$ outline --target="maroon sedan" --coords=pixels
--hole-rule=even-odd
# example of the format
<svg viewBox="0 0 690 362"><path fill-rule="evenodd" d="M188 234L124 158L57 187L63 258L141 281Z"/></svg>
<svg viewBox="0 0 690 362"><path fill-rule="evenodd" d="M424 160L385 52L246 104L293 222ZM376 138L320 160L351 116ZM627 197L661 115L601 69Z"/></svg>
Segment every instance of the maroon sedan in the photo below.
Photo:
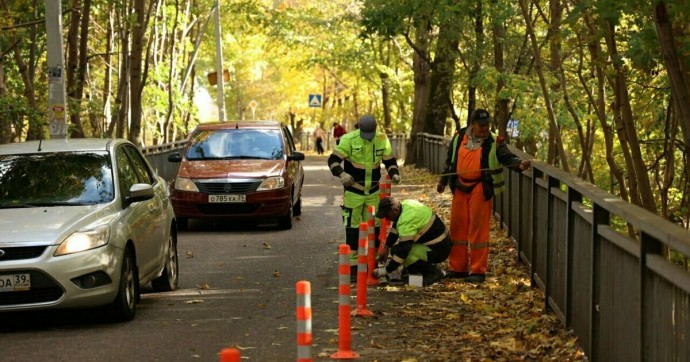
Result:
<svg viewBox="0 0 690 362"><path fill-rule="evenodd" d="M180 228L186 228L188 218L221 218L245 220L275 219L281 228L288 229L292 228L292 218L301 214L301 192L304 172L301 161L305 158L303 153L297 152L290 130L276 121L243 121L219 123L201 124L194 130L182 156L178 153L170 155L168 161L181 163L174 182L171 199Z"/></svg>

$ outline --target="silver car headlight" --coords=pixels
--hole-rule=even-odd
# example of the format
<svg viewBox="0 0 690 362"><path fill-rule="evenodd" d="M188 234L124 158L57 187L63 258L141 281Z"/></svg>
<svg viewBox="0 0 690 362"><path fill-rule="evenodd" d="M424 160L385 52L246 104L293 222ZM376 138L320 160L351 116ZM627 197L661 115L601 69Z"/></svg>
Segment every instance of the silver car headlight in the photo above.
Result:
<svg viewBox="0 0 690 362"><path fill-rule="evenodd" d="M262 191L279 189L285 187L285 182L283 177L281 176L276 176L272 177L267 178L261 183L257 189L257 191Z"/></svg>
<svg viewBox="0 0 690 362"><path fill-rule="evenodd" d="M60 256L79 252L99 247L107 244L109 239L110 229L109 225L101 225L93 228L80 230L72 234L63 241L58 247L53 256Z"/></svg>
<svg viewBox="0 0 690 362"><path fill-rule="evenodd" d="M176 177L174 184L174 188L177 190L193 192L199 192L198 188L192 180L188 178Z"/></svg>

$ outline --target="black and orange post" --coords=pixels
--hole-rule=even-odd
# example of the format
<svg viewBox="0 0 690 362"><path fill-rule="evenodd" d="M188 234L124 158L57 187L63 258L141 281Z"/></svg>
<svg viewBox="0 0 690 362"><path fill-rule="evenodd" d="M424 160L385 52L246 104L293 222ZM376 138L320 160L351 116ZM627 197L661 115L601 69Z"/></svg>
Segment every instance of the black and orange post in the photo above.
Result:
<svg viewBox="0 0 690 362"><path fill-rule="evenodd" d="M350 296L351 292L350 281L350 247L346 244L341 244L339 248L339 332L338 351L330 356L334 359L353 359L360 356L351 350L351 317Z"/></svg>
<svg viewBox="0 0 690 362"><path fill-rule="evenodd" d="M296 304L296 309L297 329L296 333L297 337L297 362L312 362L311 348L313 340L312 335L312 320L311 297L311 286L309 281L298 281L296 284L297 299Z"/></svg>

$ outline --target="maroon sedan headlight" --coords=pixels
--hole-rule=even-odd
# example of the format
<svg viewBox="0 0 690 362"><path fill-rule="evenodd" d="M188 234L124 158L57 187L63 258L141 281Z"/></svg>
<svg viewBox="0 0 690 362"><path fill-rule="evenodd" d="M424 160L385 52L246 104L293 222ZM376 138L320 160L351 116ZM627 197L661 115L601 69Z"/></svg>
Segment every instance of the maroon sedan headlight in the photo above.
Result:
<svg viewBox="0 0 690 362"><path fill-rule="evenodd" d="M281 176L272 176L274 177L269 177L264 180L259 186L256 191L264 191L271 190L280 189L285 187L285 182L283 177Z"/></svg>
<svg viewBox="0 0 690 362"><path fill-rule="evenodd" d="M196 185L192 180L188 178L176 177L174 184L174 187L176 190L194 192L199 192L199 190Z"/></svg>

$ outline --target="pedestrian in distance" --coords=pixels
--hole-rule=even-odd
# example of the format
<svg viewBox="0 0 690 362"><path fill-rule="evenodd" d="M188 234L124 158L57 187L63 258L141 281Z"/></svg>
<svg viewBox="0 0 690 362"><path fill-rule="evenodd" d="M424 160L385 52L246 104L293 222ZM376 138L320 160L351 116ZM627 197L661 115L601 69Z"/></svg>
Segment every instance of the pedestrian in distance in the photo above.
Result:
<svg viewBox="0 0 690 362"><path fill-rule="evenodd" d="M435 283L444 277L444 273L436 264L441 263L447 259L451 251L451 243L445 223L436 215L430 207L416 200L409 199L400 201L390 196L384 198L380 201L376 216L380 218L386 218L392 222L392 226L389 232L382 252L379 257L379 262L386 266L375 269L373 275L377 278L386 276L398 269L401 265L407 270L408 274L422 274L423 285L427 286ZM391 260L386 264L390 252Z"/></svg>
<svg viewBox="0 0 690 362"><path fill-rule="evenodd" d="M319 123L317 125L312 134L312 136L314 140L317 153L320 155L324 154L323 140L325 139L325 132Z"/></svg>
<svg viewBox="0 0 690 362"><path fill-rule="evenodd" d="M332 174L339 179L344 188L342 206L342 218L345 231L345 241L350 246L351 254L351 275L356 276L357 256L359 233L359 226L361 222L368 222L368 207L373 206L378 209L379 197L379 182L382 175L381 166L383 165L387 173L393 182L400 183L401 179L396 159L393 154L390 142L385 133L377 132L377 123L372 115L363 115L359 121L359 128L342 136L339 143L328 159L328 166ZM376 235L379 235L380 219L375 219ZM377 239L376 248L379 244Z"/></svg>
<svg viewBox="0 0 690 362"><path fill-rule="evenodd" d="M333 124L333 137L337 146L339 143L341 138L346 132L345 128L340 125L339 123L335 122Z"/></svg>
<svg viewBox="0 0 690 362"><path fill-rule="evenodd" d="M492 198L504 190L503 167L524 171L530 167L530 161L521 159L509 150L503 138L493 135L489 129L491 118L489 112L483 109L477 109L472 113L469 126L461 129L454 135L449 145L445 168L437 186L437 193L443 193L448 184L452 193L450 224L450 238L453 246L449 258L449 271L445 274L449 278L462 278L471 283L484 283L486 274L489 250L490 224L492 209Z"/></svg>

